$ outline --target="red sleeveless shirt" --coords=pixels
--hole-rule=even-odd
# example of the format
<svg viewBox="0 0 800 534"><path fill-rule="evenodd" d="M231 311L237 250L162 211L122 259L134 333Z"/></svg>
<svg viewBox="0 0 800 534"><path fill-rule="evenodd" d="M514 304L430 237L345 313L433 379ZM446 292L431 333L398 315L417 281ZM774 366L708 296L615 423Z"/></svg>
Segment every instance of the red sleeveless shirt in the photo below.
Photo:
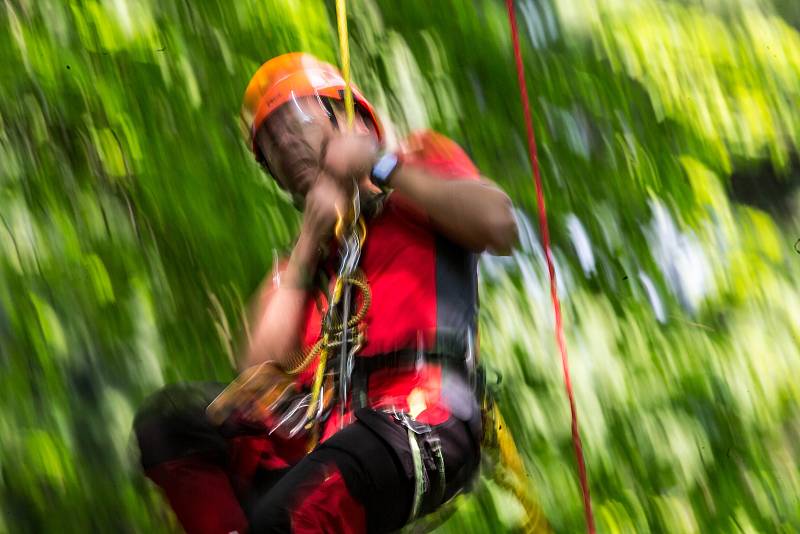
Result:
<svg viewBox="0 0 800 534"><path fill-rule="evenodd" d="M356 358L372 358L398 351L417 350L427 353L463 355L477 337L477 255L450 241L435 230L428 217L397 191L389 195L380 214L367 222L367 235L359 265L365 275L371 291L371 301L365 317L366 339ZM410 371L379 370L369 377L368 404L375 409L393 407L400 411L408 411L423 423L438 424L449 416L450 411L441 398L441 367L433 361ZM404 165L420 167L437 180L479 180L479 172L462 149L453 141L432 131L424 131L411 136L406 142ZM321 322L328 305L323 297L309 299L305 311L304 348L310 348L320 337ZM324 427L323 440L337 430L340 425L335 412ZM316 366L312 364L299 378L308 385Z"/></svg>

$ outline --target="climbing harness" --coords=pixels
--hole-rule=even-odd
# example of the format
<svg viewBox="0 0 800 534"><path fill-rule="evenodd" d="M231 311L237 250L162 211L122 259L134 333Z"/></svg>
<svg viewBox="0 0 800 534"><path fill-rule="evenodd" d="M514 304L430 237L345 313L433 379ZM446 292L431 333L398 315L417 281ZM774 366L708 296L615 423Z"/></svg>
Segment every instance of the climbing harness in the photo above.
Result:
<svg viewBox="0 0 800 534"><path fill-rule="evenodd" d="M410 448L412 452L415 474L415 491L409 522L416 518L419 513L424 497L433 498L434 507L441 502L445 491L445 468L442 448L438 438L431 427L417 422L406 413L394 412L394 418L407 429ZM348 127L352 126L354 115L354 108L350 80L350 66L346 6L346 0L336 0L337 21L343 77L345 81L345 92L344 97L348 123ZM339 390L341 402L340 409L344 410L354 363L354 356L361 344L357 343L347 352L343 343L340 349ZM350 262L358 262L360 247L352 246L352 256L346 255L342 262L343 268ZM362 397L355 400L357 404L364 404L366 400L366 375L362 375L363 380L359 384L365 386L357 393ZM426 473L434 473L438 480L436 493L431 497L430 481ZM345 314L349 308L350 284L343 289ZM362 289L362 303L369 300L369 292ZM345 339L348 323L344 321L344 335ZM363 341L363 333L359 339Z"/></svg>
<svg viewBox="0 0 800 534"><path fill-rule="evenodd" d="M412 418L408 413L393 411L392 414L396 421L406 428L411 452L414 470L414 492L411 509L408 520L410 522L417 518L425 508L436 507L441 503L445 494L446 484L444 457L441 442L431 426L419 422ZM427 507L422 506L424 501L428 503ZM435 481L430 478L435 477Z"/></svg>
<svg viewBox="0 0 800 534"><path fill-rule="evenodd" d="M566 345L563 330L560 302L558 297L556 276L550 242L543 187L540 173L537 150L525 77L514 5L514 0L506 0L521 98L528 141L529 155L534 177L537 199L540 229L549 275L551 297L555 319L556 338L561 357L564 380L570 406L572 425L572 439L578 466L587 530L590 534L594 534L595 528L588 481L578 423L576 406L570 378Z"/></svg>

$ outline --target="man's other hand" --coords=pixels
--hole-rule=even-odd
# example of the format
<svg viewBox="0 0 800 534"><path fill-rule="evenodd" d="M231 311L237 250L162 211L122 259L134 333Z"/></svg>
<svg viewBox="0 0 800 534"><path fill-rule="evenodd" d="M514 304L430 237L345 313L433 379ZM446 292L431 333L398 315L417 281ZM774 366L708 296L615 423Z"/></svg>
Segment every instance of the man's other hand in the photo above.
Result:
<svg viewBox="0 0 800 534"><path fill-rule="evenodd" d="M324 170L339 181L350 183L354 181L358 183L362 178L369 175L377 159L379 146L373 136L350 133L341 133L331 137L328 141L324 159L322 163Z"/></svg>
<svg viewBox="0 0 800 534"><path fill-rule="evenodd" d="M315 183L306 196L305 200L303 224L302 232L307 233L310 238L321 245L326 245L333 235L337 222L345 219L351 208L352 184L347 188L347 183L335 179L326 172L321 172Z"/></svg>

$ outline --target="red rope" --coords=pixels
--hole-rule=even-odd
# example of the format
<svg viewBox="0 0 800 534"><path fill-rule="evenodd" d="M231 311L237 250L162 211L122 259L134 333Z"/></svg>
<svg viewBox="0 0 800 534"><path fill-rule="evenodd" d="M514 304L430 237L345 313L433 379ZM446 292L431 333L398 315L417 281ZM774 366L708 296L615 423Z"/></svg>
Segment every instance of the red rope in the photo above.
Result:
<svg viewBox="0 0 800 534"><path fill-rule="evenodd" d="M557 293L556 275L552 255L543 189L540 173L537 150L525 77L513 0L506 0L513 42L517 73L527 132L529 154L533 172L536 190L540 230L549 273L551 298L553 305L557 342L560 352L565 385L569 400L572 423L572 439L578 466L587 530L591 534L595 534L595 528L588 481L578 423L576 406L570 378L566 345L564 337L560 303Z"/></svg>

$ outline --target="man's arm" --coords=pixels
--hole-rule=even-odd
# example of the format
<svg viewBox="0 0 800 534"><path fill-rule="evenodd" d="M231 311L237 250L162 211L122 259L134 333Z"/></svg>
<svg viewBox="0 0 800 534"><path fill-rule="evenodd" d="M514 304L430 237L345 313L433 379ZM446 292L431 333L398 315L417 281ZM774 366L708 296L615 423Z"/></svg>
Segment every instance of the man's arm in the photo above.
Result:
<svg viewBox="0 0 800 534"><path fill-rule="evenodd" d="M517 242L517 228L512 209L512 204L509 196L488 180L440 179L427 170L416 166L407 165L399 167L391 179L391 187L408 199L427 214L434 225L441 233L453 241L472 251L479 252L486 250L498 255L508 255Z"/></svg>
<svg viewBox="0 0 800 534"><path fill-rule="evenodd" d="M310 294L309 280L313 277L319 258L319 245L307 230L300 235L284 270L278 271L279 283L272 281L260 292L252 318L252 330L240 364L240 370L272 360L282 368L287 366L292 355L297 353L301 346L303 312Z"/></svg>
<svg viewBox="0 0 800 534"><path fill-rule="evenodd" d="M517 242L517 229L510 199L504 192L491 182L470 174L465 167L464 176L438 176L434 170L420 164L413 158L407 164L401 164L391 177L390 186L426 214L437 229L448 238L466 248L476 252L487 250L495 254L508 255ZM324 167L330 174L346 182L368 176L377 157L377 147L370 137L352 134L343 134L329 139ZM462 152L458 157L466 159ZM475 171L470 162L470 171Z"/></svg>
<svg viewBox="0 0 800 534"><path fill-rule="evenodd" d="M345 193L333 179L319 179L306 196L302 228L285 270L280 273L280 284L271 283L259 296L253 319L251 334L240 365L242 369L270 361L285 369L293 364L302 347L304 309L313 289L311 285L320 259L320 246L329 242L339 213L345 212L348 201Z"/></svg>

